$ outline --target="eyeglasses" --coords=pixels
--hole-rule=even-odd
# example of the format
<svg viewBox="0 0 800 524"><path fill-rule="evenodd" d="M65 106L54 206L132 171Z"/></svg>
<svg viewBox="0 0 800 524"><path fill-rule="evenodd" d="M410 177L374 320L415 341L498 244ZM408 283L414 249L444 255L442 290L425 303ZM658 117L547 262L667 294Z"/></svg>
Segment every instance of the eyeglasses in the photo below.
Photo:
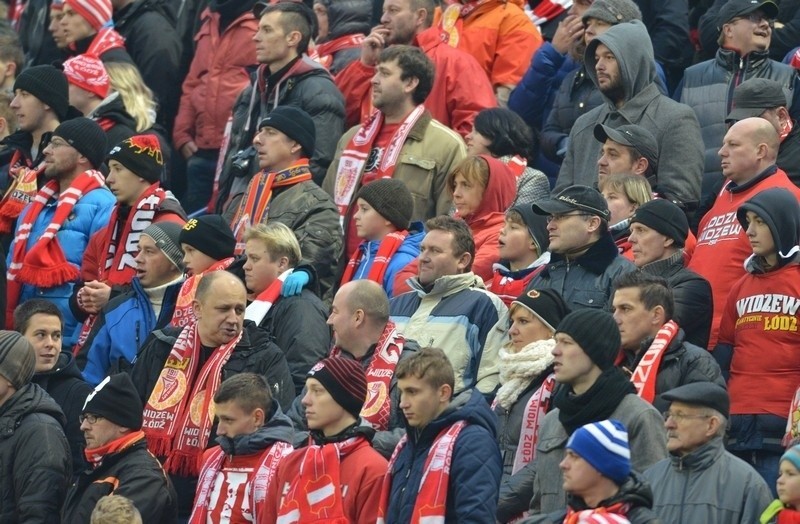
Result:
<svg viewBox="0 0 800 524"><path fill-rule="evenodd" d="M679 412L675 413L668 411L662 413L665 422L670 418L671 418L677 422L679 422L685 419L701 419L710 418L712 415L704 414L698 414L694 415L682 413Z"/></svg>
<svg viewBox="0 0 800 524"><path fill-rule="evenodd" d="M53 148L57 148L70 145L70 144L63 140L58 138L54 138L50 140L49 145Z"/></svg>
<svg viewBox="0 0 800 524"><path fill-rule="evenodd" d="M550 215L546 217L546 223L549 224L552 222L559 222L563 221L566 217L582 217L593 216L587 213L568 213L566 214L556 214Z"/></svg>
<svg viewBox="0 0 800 524"><path fill-rule="evenodd" d="M97 421L103 419L104 417L92 414L83 414L78 417L80 424L83 424L84 421L88 422L91 426L97 423Z"/></svg>
<svg viewBox="0 0 800 524"><path fill-rule="evenodd" d="M769 18L763 13L755 11L749 14L732 19L729 23L733 23L739 20L748 20L755 24L759 24L763 21L766 21L771 28L774 28L775 22L774 20Z"/></svg>

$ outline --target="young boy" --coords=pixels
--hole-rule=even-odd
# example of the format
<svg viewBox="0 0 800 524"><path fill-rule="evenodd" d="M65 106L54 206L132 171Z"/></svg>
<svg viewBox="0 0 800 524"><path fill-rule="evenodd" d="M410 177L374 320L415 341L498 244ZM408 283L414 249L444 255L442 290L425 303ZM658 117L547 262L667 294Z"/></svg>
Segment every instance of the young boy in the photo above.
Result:
<svg viewBox="0 0 800 524"><path fill-rule="evenodd" d="M488 289L500 297L507 306L523 293L533 276L549 262L550 256L548 251L549 243L546 217L534 213L530 205L518 205L510 208L506 213L504 225L500 232L499 245L500 263L494 264L494 276Z"/></svg>
<svg viewBox="0 0 800 524"><path fill-rule="evenodd" d="M422 224L418 222L410 224L413 207L413 198L411 193L403 182L395 179L385 178L367 184L360 189L357 195L354 219L357 236L363 240L353 254L344 270L340 285L359 279L368 279L376 282L382 286L389 297L393 296L394 279L396 274L419 255L420 243L424 235Z"/></svg>

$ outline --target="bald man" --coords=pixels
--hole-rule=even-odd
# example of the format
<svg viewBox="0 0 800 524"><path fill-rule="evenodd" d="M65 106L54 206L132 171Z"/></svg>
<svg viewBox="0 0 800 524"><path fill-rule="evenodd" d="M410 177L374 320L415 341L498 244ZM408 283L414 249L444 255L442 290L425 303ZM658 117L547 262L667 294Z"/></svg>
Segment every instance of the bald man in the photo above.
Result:
<svg viewBox="0 0 800 524"><path fill-rule="evenodd" d="M708 348L715 347L721 317L730 285L746 273L742 262L751 254L751 247L744 230L736 218L736 209L748 199L767 188L782 187L792 191L800 200L800 191L789 179L786 173L775 165L780 142L777 132L767 120L756 117L742 120L734 124L726 134L719 152L723 176L726 180L713 205L700 221L697 238L697 244L688 267L707 279L712 286L713 304L713 318Z"/></svg>
<svg viewBox="0 0 800 524"><path fill-rule="evenodd" d="M143 426L151 452L162 458L166 457L165 469L170 474L178 494L179 516L186 517L190 514L203 451L215 441L211 400L222 381L238 373L251 372L265 376L273 396L285 410L294 399L294 386L284 354L252 321L245 321L246 290L241 280L224 270L206 273L198 286L193 304L196 320L185 327L168 327L153 332L143 346L133 367L132 379L145 407Z"/></svg>

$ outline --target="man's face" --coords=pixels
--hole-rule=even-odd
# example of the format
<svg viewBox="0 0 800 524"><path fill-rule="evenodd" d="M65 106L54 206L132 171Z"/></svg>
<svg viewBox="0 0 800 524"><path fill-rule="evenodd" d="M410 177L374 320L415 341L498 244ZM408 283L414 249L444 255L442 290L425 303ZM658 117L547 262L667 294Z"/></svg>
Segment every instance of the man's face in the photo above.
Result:
<svg viewBox="0 0 800 524"><path fill-rule="evenodd" d="M62 11L63 15L60 24L66 40L67 44L70 44L88 37L96 33L95 29L88 23L88 21L75 11L70 6L65 3Z"/></svg>
<svg viewBox="0 0 800 524"><path fill-rule="evenodd" d="M671 253L668 248L674 243L669 238L653 229L638 222L630 225L630 234L628 239L632 246L632 252L634 259L634 263L637 267L641 267L649 263L669 257Z"/></svg>
<svg viewBox="0 0 800 524"><path fill-rule="evenodd" d="M64 15L61 9L50 10L50 23L48 28L58 48L61 49L65 48L68 44L65 31L62 26L61 21Z"/></svg>
<svg viewBox="0 0 800 524"><path fill-rule="evenodd" d="M409 376L398 379L398 387L400 391L400 402L399 406L411 427L418 429L424 428L442 412L449 402L450 391L448 386L443 386L437 389L424 380L413 376Z"/></svg>
<svg viewBox="0 0 800 524"><path fill-rule="evenodd" d="M107 185L120 204L131 206L135 204L143 192L150 185L140 177L128 169L118 161L113 159L108 161L109 169L109 174L106 179Z"/></svg>
<svg viewBox="0 0 800 524"><path fill-rule="evenodd" d="M17 117L18 127L21 131L31 132L35 131L41 127L44 123L48 106L42 102L34 95L24 90L16 89L14 97L9 106Z"/></svg>
<svg viewBox="0 0 800 524"><path fill-rule="evenodd" d="M45 177L52 179L59 179L63 176L70 176L77 168L80 155L77 150L70 145L62 137L54 136L50 141L43 151L45 164Z"/></svg>
<svg viewBox="0 0 800 524"><path fill-rule="evenodd" d="M306 379L306 392L301 401L306 410L306 415L307 425L310 430L318 430L324 432L326 428L331 428L337 426L347 414L346 410L334 400L334 399L321 383L316 379L310 377Z"/></svg>
<svg viewBox="0 0 800 524"><path fill-rule="evenodd" d="M721 161L722 174L728 179L738 184L746 181L757 174L760 170L758 155L758 145L739 122L729 129L724 138L722 146L718 151Z"/></svg>
<svg viewBox="0 0 800 524"><path fill-rule="evenodd" d="M219 347L235 339L242 332L246 305L246 291L243 284L235 277L222 276L216 279L209 288L202 302L194 299L193 306L198 322L198 331L203 345L211 347Z"/></svg>
<svg viewBox="0 0 800 524"><path fill-rule="evenodd" d="M655 310L648 310L642 302L639 287L617 289L614 293L612 301L613 316L619 328L622 342L622 348L629 351L635 352L639 350L641 342L646 338L654 335L661 326L655 317Z"/></svg>
<svg viewBox="0 0 800 524"><path fill-rule="evenodd" d="M590 229L591 222L589 216L578 210L574 210L564 214L552 215L548 218L547 228L550 242L549 250L554 253L567 253L574 249L587 245L591 242L592 236Z"/></svg>
<svg viewBox="0 0 800 524"><path fill-rule="evenodd" d="M165 284L177 278L177 269L156 244L152 238L146 235L141 235L138 242L139 250L135 258L136 268L136 276L138 277L143 288L147 289L157 287Z"/></svg>
<svg viewBox="0 0 800 524"><path fill-rule="evenodd" d="M499 233L499 255L502 260L511 260L509 261L523 260L530 254L536 254L537 251L527 227L527 226L506 216L504 220L504 224Z"/></svg>
<svg viewBox="0 0 800 524"><path fill-rule="evenodd" d="M383 6L383 13L381 19L381 24L389 30L389 34L386 39L388 45L392 45L401 44L406 45L411 44L419 28L422 20L420 12L412 10L412 4L411 0L385 0Z"/></svg>
<svg viewBox="0 0 800 524"><path fill-rule="evenodd" d="M394 226L374 209L368 202L361 198L358 198L356 211L354 218L357 235L361 238L369 240L379 240L386 234L395 228Z"/></svg>
<svg viewBox="0 0 800 524"><path fill-rule="evenodd" d="M258 155L259 168L271 171L277 171L288 167L295 159L295 151L299 150L299 145L282 132L274 128L266 126L260 129L253 139L253 144Z"/></svg>
<svg viewBox="0 0 800 524"><path fill-rule="evenodd" d="M275 64L282 64L288 61L295 52L293 48L289 46L289 42L290 34L286 33L281 22L282 13L275 11L264 14L260 19L258 29L253 37L256 47L256 58L259 63L268 65Z"/></svg>
<svg viewBox="0 0 800 524"><path fill-rule="evenodd" d="M632 152L632 148L618 143L608 138L601 148L601 154L597 162L599 180L601 181L606 177L616 174L625 174L634 173L635 163Z"/></svg>
<svg viewBox="0 0 800 524"><path fill-rule="evenodd" d="M187 275L197 275L203 272L217 262L215 259L198 250L196 248L185 243L182 243L181 246L184 253L183 261Z"/></svg>
<svg viewBox="0 0 800 524"><path fill-rule="evenodd" d="M556 333L554 337L556 341L556 345L552 351L554 368L555 379L560 383L571 385L578 383L587 376L591 372L595 365L589 357L572 337L564 333Z"/></svg>
<svg viewBox="0 0 800 524"><path fill-rule="evenodd" d="M624 89L622 83L622 78L618 62L614 54L603 44L599 44L595 51L595 58L596 62L595 67L599 90L608 97L616 102L624 97Z"/></svg>
<svg viewBox="0 0 800 524"><path fill-rule="evenodd" d="M338 346L347 349L353 345L355 331L357 327L356 322L356 312L351 310L348 303L349 287L342 287L336 294L332 302L331 311L326 323L331 327L333 333L334 343Z"/></svg>
<svg viewBox="0 0 800 524"><path fill-rule="evenodd" d="M766 222L760 217L751 211L747 211L746 215L748 224L746 231L747 236L752 248L754 254L763 257L771 257L775 255L777 251L773 236Z"/></svg>
<svg viewBox="0 0 800 524"><path fill-rule="evenodd" d="M759 9L750 14L736 18L723 25L723 31L725 34L725 40L724 47L736 50L743 56L755 51L764 51L768 49L770 45L772 32L771 21L767 18L763 11Z"/></svg>
<svg viewBox="0 0 800 524"><path fill-rule="evenodd" d="M559 465L562 473L563 484L563 488L566 493L579 497L588 492L602 479L602 475L588 462L570 449L566 449L563 459Z"/></svg>
<svg viewBox="0 0 800 524"><path fill-rule="evenodd" d="M605 21L589 17L585 25L584 43L588 45L593 39L607 31L612 25Z"/></svg>
<svg viewBox="0 0 800 524"><path fill-rule="evenodd" d="M83 432L87 449L95 449L104 446L109 443L122 437L125 433L125 429L102 417L98 417L95 423L91 424L88 419L84 419L80 426L80 430Z"/></svg>
<svg viewBox="0 0 800 524"><path fill-rule="evenodd" d="M252 239L246 242L245 252L247 259L243 267L245 275L245 282L248 289L257 295L264 291L273 282L287 269L280 259L274 260L263 241L255 239Z"/></svg>
<svg viewBox="0 0 800 524"><path fill-rule="evenodd" d="M418 277L421 284L426 285L431 284L443 276L463 273L467 264L464 256L457 256L453 250L453 233L440 230L431 230L426 235L421 243L420 248L418 271Z"/></svg>
<svg viewBox="0 0 800 524"><path fill-rule="evenodd" d="M240 435L252 434L263 425L263 414L259 408L248 414L236 401L232 400L221 403L215 403L215 414L218 419L217 435L224 436L232 439Z"/></svg>
<svg viewBox="0 0 800 524"><path fill-rule="evenodd" d="M375 74L372 78L372 102L375 108L382 110L398 105L407 99L411 99L411 93L414 89L410 86L413 79L401 80L402 71L396 60L391 60L378 63Z"/></svg>
<svg viewBox="0 0 800 524"><path fill-rule="evenodd" d="M25 331L23 335L33 346L36 358L36 365L35 369L36 373L40 373L50 371L56 365L62 345L62 327L60 319L56 316L42 313L36 313L30 317Z"/></svg>
<svg viewBox="0 0 800 524"><path fill-rule="evenodd" d="M693 451L709 441L714 437L710 433L709 416L704 408L690 405L680 402L672 402L669 411L670 415L665 422L665 427L667 431L667 449L672 455L683 456Z"/></svg>
<svg viewBox="0 0 800 524"><path fill-rule="evenodd" d="M321 40L327 37L329 32L329 23L328 12L327 7L323 4L314 2L313 9L315 14L317 18L318 26L318 40Z"/></svg>

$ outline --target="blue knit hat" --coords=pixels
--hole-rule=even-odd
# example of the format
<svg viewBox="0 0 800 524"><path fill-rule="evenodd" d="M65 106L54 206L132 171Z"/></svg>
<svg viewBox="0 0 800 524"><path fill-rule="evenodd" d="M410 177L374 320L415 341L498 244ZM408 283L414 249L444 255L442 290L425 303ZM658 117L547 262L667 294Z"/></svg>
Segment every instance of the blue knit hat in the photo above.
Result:
<svg viewBox="0 0 800 524"><path fill-rule="evenodd" d="M800 445L795 445L787 450L781 457L781 461L787 460L799 470L800 470Z"/></svg>
<svg viewBox="0 0 800 524"><path fill-rule="evenodd" d="M571 450L592 465L599 473L615 482L619 486L625 482L631 471L629 442L627 430L621 422L612 419L588 424L579 428L572 434L567 443L566 448Z"/></svg>

